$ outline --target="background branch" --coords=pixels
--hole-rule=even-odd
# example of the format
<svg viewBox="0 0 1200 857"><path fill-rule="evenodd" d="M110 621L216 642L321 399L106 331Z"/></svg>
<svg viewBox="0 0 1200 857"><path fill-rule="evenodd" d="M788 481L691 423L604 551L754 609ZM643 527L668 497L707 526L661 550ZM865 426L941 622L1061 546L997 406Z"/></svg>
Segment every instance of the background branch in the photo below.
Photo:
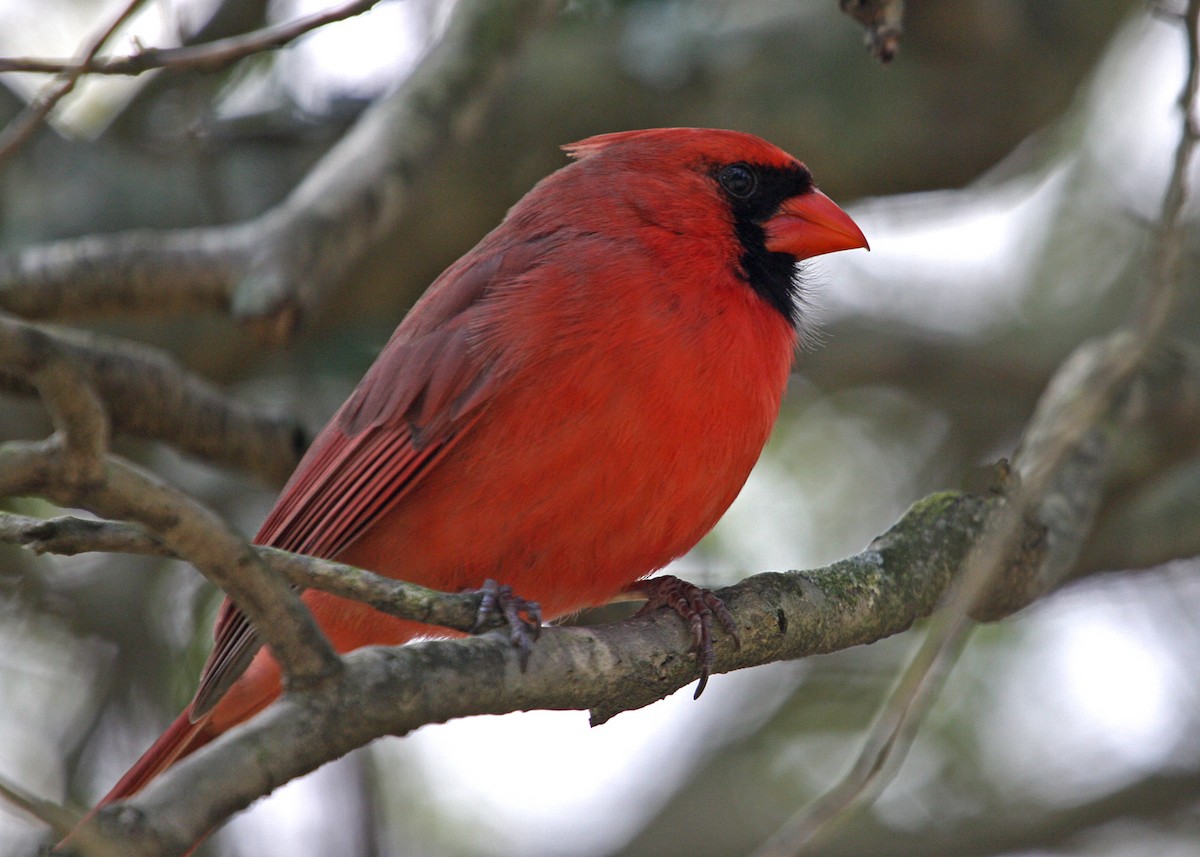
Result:
<svg viewBox="0 0 1200 857"><path fill-rule="evenodd" d="M903 33L904 0L839 0L839 8L862 25L865 31L865 43L875 58L884 63L891 62L898 55L900 38Z"/></svg>
<svg viewBox="0 0 1200 857"><path fill-rule="evenodd" d="M1085 343L1063 362L1046 388L1024 433L1013 464L1019 477L1010 494L1011 502L993 515L919 648L873 725L851 769L820 798L799 811L756 852L756 857L786 857L806 853L862 803L877 797L894 774L974 628L970 616L993 620L1027 605L1066 579L1074 566L1100 506L1111 467L1115 443L1130 423L1129 389L1137 373L1144 372L1160 345L1182 290L1181 264L1184 242L1183 212L1188 200L1188 178L1197 135L1194 114L1200 83L1200 0L1189 0L1186 18L1188 70L1179 100L1182 127L1158 223L1158 236L1140 287L1141 309L1132 323L1099 341ZM1031 520L1045 527L1044 557L1033 576L1015 558L1031 549L1027 534ZM981 603L989 589L999 608Z"/></svg>
<svg viewBox="0 0 1200 857"><path fill-rule="evenodd" d="M115 456L107 455L107 419L104 409L70 355L56 349L51 339L35 326L0 317L0 361L35 384L56 425L56 435L47 441L31 443L13 441L0 445L0 496L43 496L61 505L82 507L102 516L134 521L148 528L165 546L187 560L233 598L259 630L290 682L323 682L341 666L331 646L297 596L284 582L268 571L247 544L220 517L161 479Z"/></svg>
<svg viewBox="0 0 1200 857"><path fill-rule="evenodd" d="M43 345L67 357L103 403L116 433L165 442L187 455L242 472L253 473L270 485L281 485L293 471L308 442L307 433L295 419L235 401L179 365L174 358L154 348L97 334L63 328L37 327ZM35 388L0 361L0 391L32 397ZM10 327L23 324L0 313L0 323Z"/></svg>
<svg viewBox="0 0 1200 857"><path fill-rule="evenodd" d="M284 47L301 36L325 25L359 15L375 6L380 0L351 0L338 6L308 15L294 20L214 41L171 48L142 47L127 56L99 57L93 53L78 61L32 58L0 57L0 73L9 72L44 73L83 75L138 75L153 69L164 69L176 72L190 71L209 72L219 71L251 55Z"/></svg>
<svg viewBox="0 0 1200 857"><path fill-rule="evenodd" d="M121 26L142 4L145 0L130 0L95 40L83 51L80 61L74 68L62 69L59 80L40 95L0 131L0 164L24 144L55 106L73 90L87 67Z"/></svg>
<svg viewBox="0 0 1200 857"><path fill-rule="evenodd" d="M28 247L0 257L0 307L27 318L177 313L219 310L253 323L255 329L272 341L289 337L305 315L373 243L396 226L415 184L461 127L462 119L510 68L507 61L559 5L548 0L466 0L458 4L445 35L396 92L373 105L283 202L256 219L228 226L159 232L143 230Z"/></svg>

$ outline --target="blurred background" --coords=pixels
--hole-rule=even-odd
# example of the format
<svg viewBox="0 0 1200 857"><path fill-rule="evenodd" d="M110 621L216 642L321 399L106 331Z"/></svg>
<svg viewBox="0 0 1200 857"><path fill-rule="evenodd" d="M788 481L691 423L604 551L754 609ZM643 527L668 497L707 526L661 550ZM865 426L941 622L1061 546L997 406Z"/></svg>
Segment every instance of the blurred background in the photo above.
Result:
<svg viewBox="0 0 1200 857"><path fill-rule="evenodd" d="M1112 327L1130 311L1178 134L1185 37L1168 4L1110 0L909 2L900 59L881 67L863 50L861 30L829 0L575 0L533 43L461 141L431 164L403 226L373 251L286 349L267 349L222 317L105 323L102 329L162 346L240 399L295 413L317 427L345 397L412 300L439 271L478 240L537 179L565 163L557 146L599 131L667 125L721 126L756 132L806 160L824 190L849 209L869 237L873 251L820 259L804 271L814 323L773 440L742 495L716 531L674 571L711 587L760 571L817 566L857 551L930 490L977 485L977 470L1011 451L1046 378L1078 342ZM743 855L840 776L920 631L867 647L714 678L699 703L687 692L589 730L586 712L477 717L378 742L262 800L206 843L205 855L464 856ZM1167 545L1200 522L1195 503L1189 515L1148 517L1135 555L1100 527L1075 582L1011 619L979 629L898 775L879 801L842 825L823 855L1183 855L1200 853L1200 581L1194 559L1123 571L1128 555L1172 557ZM394 1L216 75L164 75L86 83L19 154L0 166L0 248L134 227L160 228L241 220L276 203L370 103L402 80L454 12L447 0ZM106 790L189 699L220 596L182 563L99 555L44 559L0 545L0 776L39 795L85 807ZM148 4L112 47L175 44L206 27L234 33L323 8L322 0L161 0ZM68 57L125 3L97 0L0 0L0 55ZM121 440L117 446L207 502L252 534L278 488L187 460L161 445ZM31 855L46 838L43 827L0 803L0 855ZM37 403L0 398L0 438L38 437L47 427ZM1143 502L1162 510L1196 495L1200 471L1194 463L1165 475ZM44 79L0 75L0 121L13 116ZM1175 322L1180 336L1198 339L1200 307L1193 289ZM38 501L7 501L4 507L34 515L54 512Z"/></svg>

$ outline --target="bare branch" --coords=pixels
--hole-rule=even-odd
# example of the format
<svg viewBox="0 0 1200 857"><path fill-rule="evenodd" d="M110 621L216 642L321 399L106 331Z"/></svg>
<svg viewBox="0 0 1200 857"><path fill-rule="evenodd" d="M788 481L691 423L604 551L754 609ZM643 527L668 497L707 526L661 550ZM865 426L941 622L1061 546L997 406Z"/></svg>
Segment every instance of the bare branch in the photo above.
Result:
<svg viewBox="0 0 1200 857"><path fill-rule="evenodd" d="M80 61L33 58L0 58L0 73L10 72L136 76L153 69L162 69L175 72L192 71L213 72L225 69L247 56L283 47L305 34L325 25L362 14L378 4L379 0L352 0L341 5L286 22L240 35L201 44L170 48L140 48L128 56L112 57L90 56Z"/></svg>
<svg viewBox="0 0 1200 857"><path fill-rule="evenodd" d="M443 39L428 53L402 87L370 108L283 203L258 218L231 226L155 232L143 230L57 242L0 255L0 307L28 318L177 313L218 310L231 313L274 341L288 338L302 319L375 241L396 227L418 178L456 132L469 106L481 100L512 65L506 62L559 5L557 0L461 0Z"/></svg>
<svg viewBox="0 0 1200 857"><path fill-rule="evenodd" d="M297 587L316 589L369 604L376 609L397 617L464 632L502 626L505 620L499 614L480 619L479 611L481 596L477 593L444 593L330 560L325 560L262 546L250 545L261 561L287 582ZM44 519L0 511L0 542L26 547L34 552L67 555L98 551L187 559L146 528L123 521L86 519L70 516Z"/></svg>
<svg viewBox="0 0 1200 857"><path fill-rule="evenodd" d="M37 390L54 423L63 452L65 477L75 486L84 487L96 483L102 478L100 462L107 449L108 437L107 415L86 379L84 369L70 355L55 347L53 341L40 329L0 315L0 365L6 365L29 381Z"/></svg>
<svg viewBox="0 0 1200 857"><path fill-rule="evenodd" d="M1060 583L1074 566L1099 507L1110 468L1114 444L1134 414L1127 397L1138 372L1154 370L1152 356L1159 346L1181 289L1180 268L1184 235L1182 215L1187 199L1187 175L1197 137L1194 114L1200 81L1197 39L1200 28L1200 0L1189 0L1187 19L1189 69L1182 96L1183 127L1160 219L1160 232L1142 288L1143 304L1132 326L1077 348L1052 377L1025 431L1014 463L1020 479L1010 492L1012 502L996 511L946 600L945 608L934 617L922 644L874 724L857 759L845 776L821 798L798 812L756 852L756 857L785 857L805 853L858 805L875 797L885 787L927 713L946 674L963 649L973 628L970 616L992 620L1016 611ZM1026 540L1031 519L1047 529L1037 574L1030 576L1020 558L1031 547Z"/></svg>
<svg viewBox="0 0 1200 857"><path fill-rule="evenodd" d="M425 723L473 714L544 708L590 708L596 724L622 711L647 705L694 680L695 661L686 654L691 641L683 624L670 614L660 613L601 628L549 629L535 650L528 675L521 676L514 652L504 636L359 652L347 657L347 672L330 684L289 695L232 739L226 737L166 774L132 800L103 814L102 828L128 854L166 854L182 852L199 835L270 789L382 734L402 734ZM954 576L995 517L1012 504L999 494L984 498L944 492L920 501L893 527L856 556L815 571L757 575L719 593L735 617L741 641L740 649L722 634L717 641L717 670L722 672L871 642L905 630L939 605ZM421 589L327 562L259 549L288 579L364 600L402 616L416 618ZM1045 568L1064 556L1054 545L1078 538L1079 517L1058 515L1041 524L1022 523L1023 550L1011 558L1005 573L1021 593L1031 592L1050 578ZM1085 444L1066 461L1044 502L1047 507L1074 506L1068 497L1093 475L1098 462L1093 445ZM432 595L429 602L448 613L421 619L459 628L473 614L476 603L463 596ZM994 617L1017 607L1002 587L991 587L976 610ZM917 718L902 718L891 733L877 733L886 744L905 741ZM391 587L403 598L416 597L405 609L391 610ZM929 674L914 668L909 676L932 691ZM1101 348L1083 352L1101 365L1111 352ZM888 764L888 754L875 753L877 763ZM922 696L909 697L919 708Z"/></svg>
<svg viewBox="0 0 1200 857"><path fill-rule="evenodd" d="M106 452L107 426L104 410L74 361L37 327L0 316L0 361L35 385L56 422L57 434L47 441L32 443L10 442L0 446L0 496L40 495L61 505L81 507L101 516L134 521L146 527L168 548L189 561L238 603L271 647L288 680L294 683L318 683L337 673L341 665L333 649L293 590L282 580L267 570L243 538L234 533L216 514L153 475Z"/></svg>
<svg viewBox="0 0 1200 857"><path fill-rule="evenodd" d="M523 675L515 651L504 634L387 648L362 649L345 657L346 671L334 684L287 695L252 722L178 764L129 801L104 810L98 818L102 829L129 855L179 854L206 831L269 790L379 736L404 734L421 725L475 714L537 709L591 709L595 723L662 698L696 679L688 628L667 610L597 628L546 628ZM736 618L741 648L723 633L716 639L718 672L850 647L903 631L934 608L992 508L1004 500L946 493L921 500L891 529L860 554L816 571L759 574L719 593Z"/></svg>
<svg viewBox="0 0 1200 857"><path fill-rule="evenodd" d="M1056 373L1027 429L1015 464L1018 472L1031 474L1024 482L1014 477L1007 489L1012 499L992 510L982 537L974 544L942 610L934 616L924 639L869 731L860 752L845 775L816 801L800 810L755 853L755 857L784 857L807 853L857 806L876 797L888 783L974 627L971 616L994 621L1020 609L1061 581L1071 567L1099 503L1114 435L1127 413L1121 400L1137 364L1131 354L1133 342L1129 334L1119 333L1079 348Z"/></svg>
<svg viewBox="0 0 1200 857"><path fill-rule="evenodd" d="M664 611L601 627L546 628L524 674L505 634L358 650L345 657L346 670L335 684L287 695L249 723L178 763L131 799L103 810L97 819L99 829L129 855L178 855L206 832L266 792L380 736L405 734L420 726L469 715L540 709L590 709L596 725L620 712L645 706L696 680L688 630L672 613ZM1000 496L981 498L949 492L930 496L914 505L898 523L859 554L817 570L756 575L718 593L735 617L741 645L721 633L716 640L718 673L843 649L904 631L937 607L952 579L996 511L1008 505ZM1028 576L1036 577L1049 552L1032 550L1019 560ZM1035 526L1028 540L1044 545Z"/></svg>
<svg viewBox="0 0 1200 857"><path fill-rule="evenodd" d="M24 144L58 103L73 90L88 64L92 62L99 52L117 30L146 0L130 0L99 36L95 38L83 52L82 58L74 69L64 69L60 80L32 102L0 132L0 163Z"/></svg>
<svg viewBox="0 0 1200 857"><path fill-rule="evenodd" d="M1179 99L1179 108L1182 116L1180 137L1175 150L1173 166L1159 217L1158 229L1142 291L1142 302L1134 326L1149 347L1159 339L1172 314L1182 287L1180 272L1186 238L1184 214L1189 195L1189 168L1200 140L1200 118L1197 114L1200 86L1200 0L1189 0L1184 20L1187 45L1187 75Z"/></svg>
<svg viewBox="0 0 1200 857"><path fill-rule="evenodd" d="M13 807L20 809L48 825L60 835L66 835L78 821L76 814L64 807L50 801L29 794L15 785L0 777L0 800ZM121 857L120 850L93 830L82 831L76 843L81 851L89 857Z"/></svg>
<svg viewBox="0 0 1200 857"><path fill-rule="evenodd" d="M38 327L36 332L45 346L66 355L103 402L117 433L166 442L184 453L220 465L255 474L271 485L281 485L293 470L308 443L305 431L294 419L262 411L229 398L203 380L184 370L171 356L150 347L65 328ZM0 368L0 391L33 396L34 388L18 373ZM0 314L0 325L26 325ZM10 366L7 360L0 360L0 367Z"/></svg>
<svg viewBox="0 0 1200 857"><path fill-rule="evenodd" d="M276 575L268 572L246 541L231 530L219 516L148 472L111 454L103 460L102 478L98 483L79 487L66 473L67 460L60 445L52 441L36 443L9 442L0 446L0 496L43 496L60 505L83 508L101 516L137 522L155 534L169 550L192 563L204 575L233 598L254 624L292 682L322 682L338 671L338 657L292 589Z"/></svg>
<svg viewBox="0 0 1200 857"><path fill-rule="evenodd" d="M24 547L38 554L47 553L68 556L91 552L105 552L176 558L176 554L143 528L126 522L63 516L47 519L0 511L0 542Z"/></svg>

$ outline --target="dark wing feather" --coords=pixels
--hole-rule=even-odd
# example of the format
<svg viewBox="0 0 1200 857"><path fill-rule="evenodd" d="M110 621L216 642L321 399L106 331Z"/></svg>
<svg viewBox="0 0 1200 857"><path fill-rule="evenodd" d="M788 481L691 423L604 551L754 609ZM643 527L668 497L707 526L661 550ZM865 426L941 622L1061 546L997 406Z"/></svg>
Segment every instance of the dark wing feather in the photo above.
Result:
<svg viewBox="0 0 1200 857"><path fill-rule="evenodd" d="M255 543L324 558L334 558L400 500L472 425L497 386L497 366L471 348L470 333L481 312L481 299L492 287L515 278L536 264L537 242L478 256L484 245L442 275L399 327L355 391L313 443L255 538ZM214 631L214 648L204 668L190 711L193 720L207 714L250 664L261 643L251 624L228 598L223 604Z"/></svg>

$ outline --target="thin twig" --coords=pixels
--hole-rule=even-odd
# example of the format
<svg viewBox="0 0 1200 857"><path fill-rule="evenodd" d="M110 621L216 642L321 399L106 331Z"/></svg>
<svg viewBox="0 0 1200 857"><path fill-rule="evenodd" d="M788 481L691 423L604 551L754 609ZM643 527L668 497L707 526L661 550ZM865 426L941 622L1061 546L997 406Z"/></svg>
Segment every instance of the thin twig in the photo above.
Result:
<svg viewBox="0 0 1200 857"><path fill-rule="evenodd" d="M78 821L77 813L54 802L39 798L0 778L0 800L27 813L48 825L59 835L64 835L70 831ZM90 830L82 831L77 844L80 851L90 857L122 857L120 849L104 838Z"/></svg>
<svg viewBox="0 0 1200 857"><path fill-rule="evenodd" d="M852 767L836 784L793 816L782 828L755 852L754 857L793 857L849 819L848 809L860 806L878 796L891 780L916 736L923 714L939 695L952 669L970 637L969 630L956 631L941 648L925 645L920 648L900 678L887 703L876 718Z"/></svg>
<svg viewBox="0 0 1200 857"><path fill-rule="evenodd" d="M135 76L151 70L215 72L226 68L250 55L284 47L298 38L322 26L362 14L378 4L379 0L352 0L346 3L290 21L266 27L239 35L200 44L168 48L140 48L130 55L117 57L89 57L82 61L35 58L0 58L0 73L6 72Z"/></svg>
<svg viewBox="0 0 1200 857"><path fill-rule="evenodd" d="M262 562L290 584L298 587L315 589L368 604L388 615L463 632L486 630L503 625L505 621L500 614L481 618L479 612L481 597L478 593L443 593L337 562L291 553L270 547L250 545ZM68 515L45 519L0 511L0 542L21 546L40 554L72 555L98 551L186 559L146 527L125 521L86 519Z"/></svg>
<svg viewBox="0 0 1200 857"><path fill-rule="evenodd" d="M0 132L0 163L24 144L58 103L72 91L90 63L119 28L146 0L131 0L96 39L83 51L81 59L74 68L63 69L58 82L40 94Z"/></svg>
<svg viewBox="0 0 1200 857"><path fill-rule="evenodd" d="M1200 118L1197 114L1197 103L1200 84L1200 0L1189 0L1184 20L1186 34L1187 74L1178 102L1182 118L1180 139L1175 150L1173 167L1159 217L1159 226L1147 274L1146 286L1135 325L1141 339L1147 342L1157 341L1171 318L1182 285L1180 273L1185 243L1184 212L1190 195L1188 167L1193 160L1197 144L1200 140Z"/></svg>

